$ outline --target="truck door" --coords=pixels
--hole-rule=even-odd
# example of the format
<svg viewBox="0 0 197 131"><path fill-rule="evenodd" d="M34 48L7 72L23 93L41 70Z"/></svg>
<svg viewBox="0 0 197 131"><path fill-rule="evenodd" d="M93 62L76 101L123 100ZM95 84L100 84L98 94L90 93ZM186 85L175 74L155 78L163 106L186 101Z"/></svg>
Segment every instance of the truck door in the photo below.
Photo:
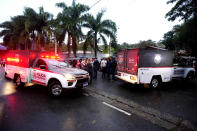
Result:
<svg viewBox="0 0 197 131"><path fill-rule="evenodd" d="M126 72L125 65L126 67L126 64L125 59L126 61L125 57L126 53L125 52L127 51L122 51L118 53L117 60L117 70L121 72Z"/></svg>
<svg viewBox="0 0 197 131"><path fill-rule="evenodd" d="M47 78L47 72L48 68L46 62L44 60L40 59L39 59L36 64L34 68L33 67L31 77L33 82L38 83L36 84L46 85L47 81L46 76Z"/></svg>
<svg viewBox="0 0 197 131"><path fill-rule="evenodd" d="M129 49L127 53L126 60L126 68L128 73L133 75L137 75L138 63L138 49Z"/></svg>
<svg viewBox="0 0 197 131"><path fill-rule="evenodd" d="M184 64L183 65L182 61L179 61L175 59L173 61L174 70L173 77L182 78L184 77L184 66L183 68Z"/></svg>
<svg viewBox="0 0 197 131"><path fill-rule="evenodd" d="M184 76L184 68L182 67L174 67L174 70L173 77L183 78Z"/></svg>

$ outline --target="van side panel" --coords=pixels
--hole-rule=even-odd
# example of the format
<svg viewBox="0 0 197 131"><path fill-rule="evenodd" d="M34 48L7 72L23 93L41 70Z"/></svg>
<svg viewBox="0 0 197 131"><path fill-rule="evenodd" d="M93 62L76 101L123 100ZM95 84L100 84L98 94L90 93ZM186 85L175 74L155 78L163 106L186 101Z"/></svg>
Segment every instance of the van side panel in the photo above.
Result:
<svg viewBox="0 0 197 131"><path fill-rule="evenodd" d="M144 67L146 68L138 68L138 83L141 84L139 83L144 84L150 84L151 81L153 76L160 76L162 81L163 82L167 82L171 81L172 77L171 77L173 73L173 67L168 67L160 68L154 67L156 68L148 68Z"/></svg>
<svg viewBox="0 0 197 131"><path fill-rule="evenodd" d="M172 51L163 50L149 49L140 49L139 52L139 67L172 67L173 65L173 55Z"/></svg>

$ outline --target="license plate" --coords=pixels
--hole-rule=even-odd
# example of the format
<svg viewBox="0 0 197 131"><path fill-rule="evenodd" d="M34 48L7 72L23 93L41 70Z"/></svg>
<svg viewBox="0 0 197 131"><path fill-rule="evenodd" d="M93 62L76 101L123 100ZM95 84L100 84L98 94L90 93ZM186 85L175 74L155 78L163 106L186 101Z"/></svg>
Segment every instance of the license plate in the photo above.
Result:
<svg viewBox="0 0 197 131"><path fill-rule="evenodd" d="M83 83L83 87L88 86L88 82L84 82L86 83Z"/></svg>

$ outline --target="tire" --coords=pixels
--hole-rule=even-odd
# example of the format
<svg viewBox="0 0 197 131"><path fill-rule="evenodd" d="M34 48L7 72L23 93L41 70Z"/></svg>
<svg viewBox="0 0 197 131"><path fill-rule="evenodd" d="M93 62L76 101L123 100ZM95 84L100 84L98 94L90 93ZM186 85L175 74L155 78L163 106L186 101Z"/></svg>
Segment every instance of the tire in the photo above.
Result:
<svg viewBox="0 0 197 131"><path fill-rule="evenodd" d="M150 86L152 88L156 88L160 87L161 83L161 79L160 81L159 77L153 77L151 81Z"/></svg>
<svg viewBox="0 0 197 131"><path fill-rule="evenodd" d="M15 85L18 87L23 87L23 83L21 81L20 75L16 75L14 81Z"/></svg>
<svg viewBox="0 0 197 131"><path fill-rule="evenodd" d="M61 85L60 82L56 81L52 82L49 84L49 92L50 96L56 97L61 96L63 90Z"/></svg>
<svg viewBox="0 0 197 131"><path fill-rule="evenodd" d="M6 71L4 75L5 79L8 79Z"/></svg>
<svg viewBox="0 0 197 131"><path fill-rule="evenodd" d="M194 80L195 77L193 72L189 72L186 78L187 82L188 81Z"/></svg>
<svg viewBox="0 0 197 131"><path fill-rule="evenodd" d="M76 86L76 91L79 93L83 92L83 87L81 86L77 87Z"/></svg>

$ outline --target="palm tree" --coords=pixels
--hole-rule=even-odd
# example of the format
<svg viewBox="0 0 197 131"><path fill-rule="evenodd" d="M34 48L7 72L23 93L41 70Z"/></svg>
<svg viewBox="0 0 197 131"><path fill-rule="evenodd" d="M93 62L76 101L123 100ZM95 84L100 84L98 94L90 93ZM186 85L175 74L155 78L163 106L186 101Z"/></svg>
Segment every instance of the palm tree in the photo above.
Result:
<svg viewBox="0 0 197 131"><path fill-rule="evenodd" d="M68 41L67 45L68 47L68 51L70 51L70 47L72 43L72 48L75 58L76 56L77 46L81 37L83 36L82 29L81 30L83 21L84 22L86 14L84 13L87 12L89 9L89 7L85 5L77 3L76 5L75 0L73 0L72 5L73 6L66 6L66 4L62 2L63 3L57 3L56 5L61 8L63 8L63 10L62 12L58 14L58 18L60 21L60 25L62 25L64 31L67 32L68 36ZM69 53L70 55L70 52Z"/></svg>
<svg viewBox="0 0 197 131"><path fill-rule="evenodd" d="M103 14L104 16L104 11L102 11L97 14L96 18L90 14L86 17L86 22L82 25L85 27L89 28L90 30L88 32L87 39L89 39L94 40L94 44L93 47L95 54L95 58L97 58L97 51L99 50L98 47L98 43L100 40L106 45L107 45L107 41L105 37L111 37L109 38L113 41L116 41L116 32L117 30L115 22L114 22L110 20L102 20Z"/></svg>
<svg viewBox="0 0 197 131"><path fill-rule="evenodd" d="M36 12L31 8L28 7L24 9L24 15L20 15L13 17L12 17L10 21L7 21L1 24L0 23L0 28L4 28L3 29L0 33L0 37L2 37L3 35L4 43L10 46L12 46L13 49L21 49L21 46L19 45L24 45L25 48L22 49L29 49L29 45L32 43L33 48L31 49L36 50L36 49L40 50L40 45L44 46L49 40L50 38L50 32L49 34L50 28L49 24L53 17L50 13L44 11L43 7L40 7L39 9L39 13Z"/></svg>
<svg viewBox="0 0 197 131"><path fill-rule="evenodd" d="M11 42L14 37L13 30L14 30L13 21L5 21L7 22L2 22L4 23L0 24L0 28L3 28L3 30L1 30L0 35L0 37L3 37L3 42L6 46L11 47Z"/></svg>
<svg viewBox="0 0 197 131"><path fill-rule="evenodd" d="M21 15L17 15L19 16L12 17L10 21L3 22L0 26L2 28L4 28L0 33L1 38L3 36L4 43L8 46L13 49L21 49L21 46L19 45L23 44L24 46L25 42L24 42L26 39L25 26L24 21L25 23L25 17Z"/></svg>
<svg viewBox="0 0 197 131"><path fill-rule="evenodd" d="M39 9L39 13L38 13L31 8L27 7L24 11L24 16L26 17L25 24L25 29L26 31L30 36L32 40L32 49L35 50L37 49L40 50L42 45L43 47L47 42L48 40L49 42L50 32L50 28L49 24L53 17L53 15L47 12L45 12L43 7L40 7Z"/></svg>

